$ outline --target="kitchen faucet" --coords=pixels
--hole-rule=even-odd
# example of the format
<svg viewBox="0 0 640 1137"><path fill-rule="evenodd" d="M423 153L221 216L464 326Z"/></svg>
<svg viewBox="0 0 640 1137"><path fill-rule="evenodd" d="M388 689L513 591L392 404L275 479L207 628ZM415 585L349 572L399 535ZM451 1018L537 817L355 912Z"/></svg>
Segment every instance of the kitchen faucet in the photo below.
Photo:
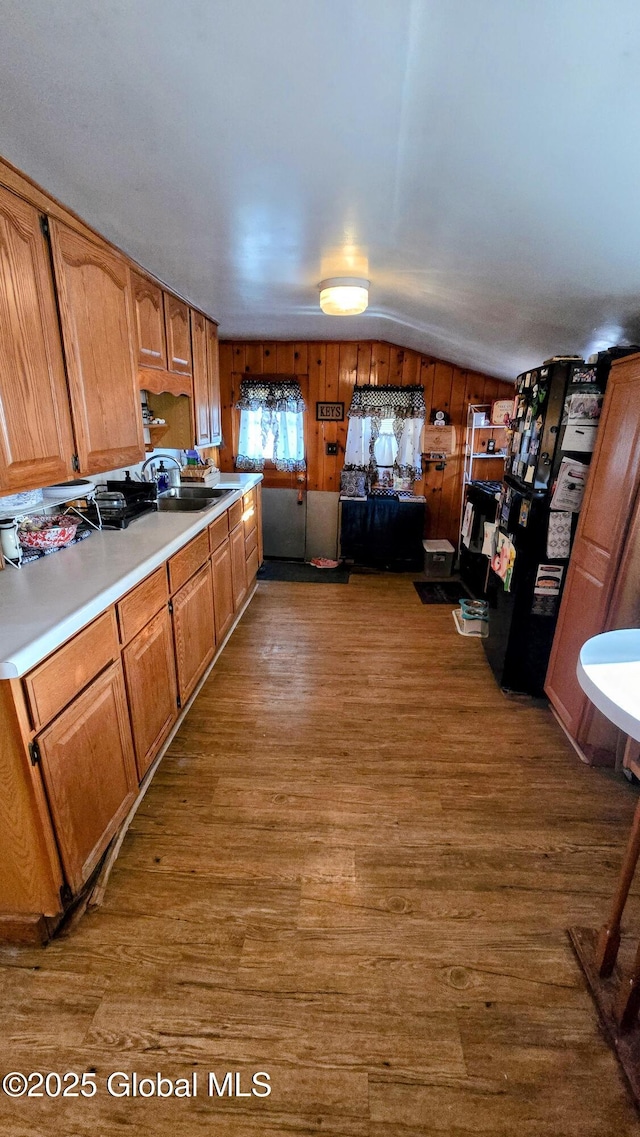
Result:
<svg viewBox="0 0 640 1137"><path fill-rule="evenodd" d="M179 471L182 469L181 463L172 455L160 453L151 455L143 464L140 472L142 481L158 481L157 472L153 468L153 463L158 462L163 462L167 460L174 462ZM151 475L147 477L146 470L148 466L152 467Z"/></svg>

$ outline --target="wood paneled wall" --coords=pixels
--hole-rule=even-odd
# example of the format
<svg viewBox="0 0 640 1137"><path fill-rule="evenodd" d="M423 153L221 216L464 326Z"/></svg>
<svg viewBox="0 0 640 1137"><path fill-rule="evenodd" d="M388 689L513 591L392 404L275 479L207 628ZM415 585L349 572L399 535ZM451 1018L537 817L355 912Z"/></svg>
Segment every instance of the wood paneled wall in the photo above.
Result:
<svg viewBox="0 0 640 1137"><path fill-rule="evenodd" d="M220 358L223 430L224 444L220 451L221 470L232 471L237 448L239 413L234 408L242 375L295 375L299 377L308 409L306 425L307 488L311 490L339 491L348 422L320 424L315 421L316 401L344 401L346 417L355 383L423 385L428 414L432 408L447 410L457 428L457 449L444 470L437 470L434 463L427 465L424 477L416 486L416 492L425 494L427 502L426 536L445 537L457 544L461 500L462 456L468 404L489 402L498 397L512 397L514 389L512 384L434 358L412 350L377 341L325 342L278 342L229 341L220 343ZM295 487L295 475L265 470L265 486ZM499 460L483 463L482 476L486 478L502 478L503 463ZM326 442L338 442L338 456L326 455Z"/></svg>

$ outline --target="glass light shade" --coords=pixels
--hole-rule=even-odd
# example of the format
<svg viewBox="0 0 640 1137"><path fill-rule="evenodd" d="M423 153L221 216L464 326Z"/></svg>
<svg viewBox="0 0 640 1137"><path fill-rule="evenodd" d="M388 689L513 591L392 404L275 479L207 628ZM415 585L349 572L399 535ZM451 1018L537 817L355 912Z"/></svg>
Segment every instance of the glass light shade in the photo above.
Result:
<svg viewBox="0 0 640 1137"><path fill-rule="evenodd" d="M319 284L320 294L320 307L325 314L334 315L353 315L363 313L368 308L368 291L369 281L355 278L336 278L323 281Z"/></svg>

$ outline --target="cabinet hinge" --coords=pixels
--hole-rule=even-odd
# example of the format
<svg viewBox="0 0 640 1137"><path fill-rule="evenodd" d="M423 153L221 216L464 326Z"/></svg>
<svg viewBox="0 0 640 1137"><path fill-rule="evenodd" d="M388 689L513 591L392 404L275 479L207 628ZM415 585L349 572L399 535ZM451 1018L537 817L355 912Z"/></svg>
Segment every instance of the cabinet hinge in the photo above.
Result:
<svg viewBox="0 0 640 1137"><path fill-rule="evenodd" d="M178 709L182 709L182 703L181 699L179 695L177 695L176 700Z"/></svg>
<svg viewBox="0 0 640 1137"><path fill-rule="evenodd" d="M60 887L60 898L63 908L67 907L71 903L73 899L73 894L69 885L66 883Z"/></svg>
<svg viewBox="0 0 640 1137"><path fill-rule="evenodd" d="M28 749L32 765L35 766L39 764L41 760L41 756L38 743L36 740L29 743Z"/></svg>
<svg viewBox="0 0 640 1137"><path fill-rule="evenodd" d="M45 215L40 215L40 225L41 231L44 237L48 239L49 233L49 226L48 217Z"/></svg>
<svg viewBox="0 0 640 1137"><path fill-rule="evenodd" d="M77 454L72 454L71 459L72 468L74 472L79 472L80 468L79 460Z"/></svg>
<svg viewBox="0 0 640 1137"><path fill-rule="evenodd" d="M174 602L170 599L168 603L168 610L170 614L173 614L174 608L173 603Z"/></svg>

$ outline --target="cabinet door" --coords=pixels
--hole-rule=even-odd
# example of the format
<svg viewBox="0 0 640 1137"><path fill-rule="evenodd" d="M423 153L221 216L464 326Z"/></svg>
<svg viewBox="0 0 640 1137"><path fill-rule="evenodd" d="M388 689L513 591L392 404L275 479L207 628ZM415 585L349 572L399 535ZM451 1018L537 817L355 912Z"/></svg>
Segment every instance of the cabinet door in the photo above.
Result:
<svg viewBox="0 0 640 1137"><path fill-rule="evenodd" d="M122 669L119 660L99 676L38 738L42 769L61 858L67 880L73 892L77 893L89 876L135 799L137 791L136 771Z"/></svg>
<svg viewBox="0 0 640 1137"><path fill-rule="evenodd" d="M262 482L255 487L256 499L256 519L258 539L258 563L260 567L264 560L263 547L262 507Z"/></svg>
<svg viewBox="0 0 640 1137"><path fill-rule="evenodd" d="M191 321L193 357L193 389L195 432L195 443L199 446L209 445L211 441L211 409L209 395L209 381L207 363L207 337L204 317L199 313L191 310Z"/></svg>
<svg viewBox="0 0 640 1137"><path fill-rule="evenodd" d="M167 365L163 299L162 289L147 279L132 271L131 273L137 348L137 363L141 367L166 369Z"/></svg>
<svg viewBox="0 0 640 1137"><path fill-rule="evenodd" d="M4 188L0 188L0 493L11 493L71 478L74 447L59 328L47 247L37 211Z"/></svg>
<svg viewBox="0 0 640 1137"><path fill-rule="evenodd" d="M171 623L168 607L164 606L135 637L123 652L123 657L138 775L141 780L167 737L177 717L177 691Z"/></svg>
<svg viewBox="0 0 640 1137"><path fill-rule="evenodd" d="M222 441L221 416L221 404L218 331L217 327L211 320L206 320L207 344L207 359L209 400L211 421L210 432L210 437L212 445L220 445Z"/></svg>
<svg viewBox="0 0 640 1137"><path fill-rule="evenodd" d="M137 462L144 457L143 431L134 354L134 342L129 270L125 260L105 246L90 241L52 218L50 223L53 256L72 409L81 472L91 474Z"/></svg>
<svg viewBox="0 0 640 1137"><path fill-rule="evenodd" d="M209 561L173 596L173 625L179 694L183 706L214 655L215 647L213 596L211 566Z"/></svg>
<svg viewBox="0 0 640 1137"><path fill-rule="evenodd" d="M188 306L169 293L164 293L165 320L167 347L168 369L179 374L192 375L192 359L189 312Z"/></svg>
<svg viewBox="0 0 640 1137"><path fill-rule="evenodd" d="M213 579L213 590L216 634L217 642L221 642L232 624L234 615L234 601L231 559L230 539L226 538L211 556Z"/></svg>
<svg viewBox="0 0 640 1137"><path fill-rule="evenodd" d="M245 598L247 589L245 542L243 526L241 522L230 534L234 610L237 611L241 606Z"/></svg>

